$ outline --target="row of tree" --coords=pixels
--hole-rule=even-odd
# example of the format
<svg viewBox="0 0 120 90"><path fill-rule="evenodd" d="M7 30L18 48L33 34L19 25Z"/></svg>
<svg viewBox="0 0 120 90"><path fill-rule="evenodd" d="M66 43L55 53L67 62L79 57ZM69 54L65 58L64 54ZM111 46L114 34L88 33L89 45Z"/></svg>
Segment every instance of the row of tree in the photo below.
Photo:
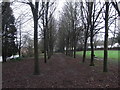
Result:
<svg viewBox="0 0 120 90"><path fill-rule="evenodd" d="M59 25L59 29L58 33L59 35L58 39L59 43L58 46L60 51L66 53L66 55L74 56L75 59L76 51L76 47L79 42L81 42L81 38L83 44L80 44L84 46L83 59L83 63L85 62L86 58L87 45L88 39L90 39L91 53L90 66L94 66L94 56L95 58L94 51L94 37L101 29L105 29L104 31L105 35L104 40L104 60L103 65L104 63L103 71L106 72L107 72L107 62L108 54L107 56L108 44L108 32L110 29L109 27L115 23L116 24L115 20L117 19L119 15L118 2L110 2L108 1L104 2L99 2L95 1L91 2L78 2L80 3L72 2L67 2L64 7L63 11L61 15ZM117 10L118 15L117 15L112 12L116 12ZM104 23L106 24L101 24Z"/></svg>
<svg viewBox="0 0 120 90"><path fill-rule="evenodd" d="M109 12L113 13L112 12L112 8L114 7L120 17L120 12L118 8L118 2L109 2L107 1L102 3L97 1L91 2L67 2L64 7L63 11L61 14L59 21L58 28L57 27L57 23L54 17L54 12L56 8L55 3L56 2L43 1L39 1L35 0L35 2L31 2L31 0L27 0L29 1L20 1L18 2L26 4L30 6L33 17L34 25L34 52L34 59L35 57L34 64L34 74L37 75L40 73L39 66L39 54L38 49L39 51L38 40L38 35L41 34L41 38L40 42L42 42L42 46L44 47L43 53L44 51L44 58L45 64L47 61L47 57L50 58L53 54L55 43L57 43L58 52L59 51L60 51L70 56L76 57L76 50L79 42L83 47L84 45L83 62L85 62L86 56L87 44L89 37L90 39L91 53L91 57L90 66L94 66L94 45L93 40L94 42L94 37L99 31L105 27L104 49L104 67L103 71L106 72L107 70L107 62L108 32L109 28L112 23L114 23L115 19L117 19L117 15L110 14ZM17 30L15 26L15 19L9 2L3 2L2 5L2 51L3 61L5 62L7 57L17 53L19 50L19 54L21 57L21 32L20 35L20 39L19 46L16 40L16 35ZM105 22L105 26L101 26L101 22L102 23ZM38 29L40 29L41 33L38 32ZM32 48L31 45L30 48ZM59 29L58 31L56 30Z"/></svg>
<svg viewBox="0 0 120 90"><path fill-rule="evenodd" d="M47 60L47 56L48 58L49 59L53 53L54 40L55 36L55 27L56 29L55 24L56 22L53 16L54 10L55 12L55 8L54 6L55 2L51 2L47 1L48 2L40 1L35 0L35 3L34 3L29 0L26 2L21 2L27 4L30 6L32 12L34 24L34 56L35 60L34 65L34 73L35 75L39 75L40 71L39 68L39 64L38 55L39 57L38 49L39 51L38 46L38 25L41 30L43 38L40 40L43 40L44 44L44 61L46 64Z"/></svg>

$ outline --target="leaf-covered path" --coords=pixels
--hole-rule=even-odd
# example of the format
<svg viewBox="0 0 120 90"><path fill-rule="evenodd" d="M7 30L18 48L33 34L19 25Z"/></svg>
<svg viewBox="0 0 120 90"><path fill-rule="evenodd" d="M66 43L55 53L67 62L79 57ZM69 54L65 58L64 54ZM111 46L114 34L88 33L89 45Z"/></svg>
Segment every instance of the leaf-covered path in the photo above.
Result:
<svg viewBox="0 0 120 90"><path fill-rule="evenodd" d="M109 67L109 72L107 73L103 73L102 70L102 61L96 61L95 64L96 66L93 67L89 66L89 60L85 60L88 61L83 64L82 61L83 60L79 57L75 59L64 55L65 54L54 54L49 61L48 59L46 64L44 63L44 59L40 59L39 61L40 65L40 75L33 75L34 59L30 58L25 59L21 61L17 61L15 62L11 61L6 63L3 63L3 70L2 74L3 78L3 88L117 88L118 86L118 66L115 64L110 64Z"/></svg>

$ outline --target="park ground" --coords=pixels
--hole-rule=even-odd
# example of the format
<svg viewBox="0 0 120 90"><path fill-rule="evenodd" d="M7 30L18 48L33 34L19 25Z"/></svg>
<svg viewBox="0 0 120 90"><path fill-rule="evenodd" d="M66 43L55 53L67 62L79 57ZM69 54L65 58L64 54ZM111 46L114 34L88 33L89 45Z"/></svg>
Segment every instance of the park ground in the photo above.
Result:
<svg viewBox="0 0 120 90"><path fill-rule="evenodd" d="M103 61L99 60L95 60L95 66L89 66L90 59L86 59L86 61L83 65L82 60L82 58L78 56L77 58L73 58L60 53L59 53L52 55L51 59L47 60L47 62L45 65L44 60L43 58L39 59L40 67L40 75L33 75L34 63L34 59L32 58L27 58L20 61L8 61L7 63L3 63L2 70L3 70L2 75L2 84L3 88L117 88L119 87L118 82L118 63L109 62L108 65L108 72L103 72Z"/></svg>
<svg viewBox="0 0 120 90"><path fill-rule="evenodd" d="M119 53L120 55L120 51L118 50L108 50L108 59L109 59L114 62L118 62L119 58L120 58ZM104 50L96 50L94 51L95 57L97 57L99 59L103 59L104 55ZM87 51L86 54L87 58L90 58L91 56L91 51ZM77 51L77 55L83 56L83 51Z"/></svg>

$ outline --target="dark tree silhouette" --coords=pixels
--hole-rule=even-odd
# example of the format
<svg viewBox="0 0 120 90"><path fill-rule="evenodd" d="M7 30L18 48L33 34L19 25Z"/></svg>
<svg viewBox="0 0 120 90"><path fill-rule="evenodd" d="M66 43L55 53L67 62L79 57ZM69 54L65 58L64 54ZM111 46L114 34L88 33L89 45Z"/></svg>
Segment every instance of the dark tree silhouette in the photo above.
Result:
<svg viewBox="0 0 120 90"><path fill-rule="evenodd" d="M11 56L17 53L18 51L17 44L15 43L16 35L17 30L15 26L15 19L13 13L13 12L10 6L10 2L2 2L2 54L3 62L6 62L6 58Z"/></svg>
<svg viewBox="0 0 120 90"><path fill-rule="evenodd" d="M113 0L110 0L113 2L111 2L114 7L118 13L119 17L120 15L120 11L119 7L118 7L120 2L117 3L116 0L114 3Z"/></svg>
<svg viewBox="0 0 120 90"><path fill-rule="evenodd" d="M104 40L105 38L104 43L104 59L103 68L103 72L107 72L108 71L107 66L108 52L107 53L108 47L108 29L109 31L108 25L108 21L109 13L108 15L109 9L109 2L105 2L106 7L105 14L105 36Z"/></svg>
<svg viewBox="0 0 120 90"><path fill-rule="evenodd" d="M88 39L89 35L87 34L89 34L90 20L91 16L90 18L90 12L89 14L90 11L89 10L88 2L86 2L87 7L87 11L89 11L88 13L86 17L83 15L88 12L84 12L82 11L85 11L84 8L83 2L81 2L81 11L82 23L83 23L85 32L84 37L84 47L83 54L83 58L82 62L84 63L86 58L87 44ZM86 22L85 23L85 21L86 21Z"/></svg>
<svg viewBox="0 0 120 90"><path fill-rule="evenodd" d="M39 6L39 2L35 1L35 5L31 2L26 3L30 5L33 16L34 24L34 59L35 57L34 66L34 73L35 75L39 75L40 72L39 67L38 54L38 18L39 18L38 14Z"/></svg>

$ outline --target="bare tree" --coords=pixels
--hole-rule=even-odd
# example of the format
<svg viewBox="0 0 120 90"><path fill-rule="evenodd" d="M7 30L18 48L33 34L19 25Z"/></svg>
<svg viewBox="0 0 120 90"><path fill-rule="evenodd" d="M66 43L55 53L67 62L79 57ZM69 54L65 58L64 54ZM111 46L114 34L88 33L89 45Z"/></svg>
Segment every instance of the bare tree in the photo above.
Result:
<svg viewBox="0 0 120 90"><path fill-rule="evenodd" d="M111 1L111 2L114 7L118 13L118 16L120 16L120 12L119 5L120 2L118 2L115 0L115 2L112 0Z"/></svg>
<svg viewBox="0 0 120 90"><path fill-rule="evenodd" d="M95 35L96 34L97 34L100 29L105 28L103 27L97 27L104 21L99 20L103 17L100 17L100 15L104 7L104 3L103 6L99 9L95 8L100 5L100 2L99 2L93 1L95 2L84 2L86 3L81 2L80 6L81 4L81 10L82 24L84 27L84 32L85 34L84 39L85 37L84 42L84 47L83 58L83 62L85 62L86 54L87 47L87 43L88 37L90 37L90 41L91 51L91 59L90 66L94 66L94 48L93 39Z"/></svg>
<svg viewBox="0 0 120 90"><path fill-rule="evenodd" d="M43 34L44 38L44 61L46 64L47 60L47 55L49 60L50 56L51 58L51 54L49 53L51 53L50 49L50 45L49 44L51 43L50 36L52 32L50 32L49 23L52 17L56 7L54 7L55 2L51 2L47 1L48 2L42 2L43 11L42 12L42 18L43 32L44 36ZM50 8L52 8L54 9L50 11Z"/></svg>
<svg viewBox="0 0 120 90"><path fill-rule="evenodd" d="M38 14L39 10L38 12L39 8L39 2L38 2L35 0L35 5L29 0L29 2L27 3L31 8L31 10L33 15L34 25L34 59L35 57L34 66L34 73L35 75L39 75L40 71L39 72L39 67L38 54L38 21L39 15ZM41 15L40 14L40 16L41 16Z"/></svg>
<svg viewBox="0 0 120 90"><path fill-rule="evenodd" d="M86 2L86 8L85 8L85 6L83 5L83 2L81 2L81 16L82 18L81 19L82 19L82 22L83 24L82 25L84 26L85 33L84 33L84 51L83 51L83 60L82 61L84 63L86 58L86 50L87 50L87 40L88 40L88 36L89 36L88 34L89 34L89 27L90 27L90 23L89 22L90 21L90 18L89 17L90 17L90 15L88 11L89 11L89 6L88 6L88 3ZM88 8L86 9L86 8ZM83 12L84 11L84 12Z"/></svg>
<svg viewBox="0 0 120 90"><path fill-rule="evenodd" d="M109 2L105 2L106 9L105 12L105 34L104 47L104 61L103 65L104 63L103 68L103 72L107 72L108 71L107 66L107 62L108 56L107 52L108 48L108 30L109 30L108 26L108 22L109 12L108 14L109 10Z"/></svg>
<svg viewBox="0 0 120 90"><path fill-rule="evenodd" d="M97 6L97 4L100 4L100 2L96 3L96 1L95 1L93 3L91 2L91 8L92 10L91 10L91 14L92 14L91 21L90 22L91 24L90 24L90 45L91 45L91 62L90 62L90 66L94 66L94 56L96 56L94 55L94 43L93 42L94 40L93 39L94 39L94 37L98 32L100 29L104 27L101 27L98 29L98 25L101 24L101 22L98 22L98 19L102 18L102 16L100 17L100 15L104 7L104 3L103 6L100 8L100 10L97 10L96 6ZM96 14L97 13L97 14ZM99 18L100 17L100 18Z"/></svg>
<svg viewBox="0 0 120 90"><path fill-rule="evenodd" d="M51 18L48 24L49 28L48 26L49 30L49 31L48 35L49 34L48 47L49 51L48 49L49 53L48 51L49 55L48 57L49 57L50 59L53 54L53 50L55 45L56 35L56 21L54 17L51 17Z"/></svg>

